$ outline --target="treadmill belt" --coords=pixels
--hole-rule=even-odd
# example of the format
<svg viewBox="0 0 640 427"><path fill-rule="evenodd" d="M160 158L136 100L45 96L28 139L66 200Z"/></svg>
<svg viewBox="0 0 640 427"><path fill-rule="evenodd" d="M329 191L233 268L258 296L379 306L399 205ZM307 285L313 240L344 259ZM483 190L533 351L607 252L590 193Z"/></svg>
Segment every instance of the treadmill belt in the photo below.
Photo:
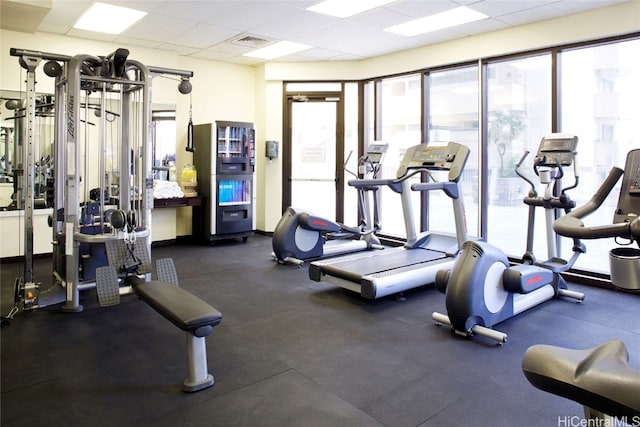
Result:
<svg viewBox="0 0 640 427"><path fill-rule="evenodd" d="M370 256L366 256L328 263L322 266L322 271L335 276L347 278L359 282L362 276L385 272L386 271L414 265L427 263L447 257L447 253L426 249L412 249L398 248L377 252L373 252Z"/></svg>

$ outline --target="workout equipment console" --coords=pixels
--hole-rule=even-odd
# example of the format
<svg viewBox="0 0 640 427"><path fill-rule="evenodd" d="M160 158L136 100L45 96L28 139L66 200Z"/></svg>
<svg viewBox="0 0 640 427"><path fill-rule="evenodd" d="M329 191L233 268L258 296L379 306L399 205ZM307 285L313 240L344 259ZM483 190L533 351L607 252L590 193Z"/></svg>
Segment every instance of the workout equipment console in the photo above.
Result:
<svg viewBox="0 0 640 427"><path fill-rule="evenodd" d="M402 292L408 289L433 283L437 271L451 266L462 243L467 240L467 235L462 198L459 181L470 151L466 146L453 142L443 143L425 143L416 145L407 149L394 179L351 180L348 184L357 187L381 187L386 186L401 196L407 240L403 247L388 248L383 251L368 252L312 262L309 268L309 279L316 281L326 281L355 292L368 299L374 299ZM452 200L456 234L452 235L427 231L417 234L413 213L411 191L442 191ZM428 174L432 181L410 184L409 179L421 173ZM447 181L438 182L433 175L434 171L447 171Z"/></svg>
<svg viewBox="0 0 640 427"><path fill-rule="evenodd" d="M531 185L531 191L524 201L529 207L527 247L522 264L511 267L506 255L499 249L485 242L473 241L465 242L452 270L443 270L437 273L436 288L446 294L447 315L435 312L431 315L437 325L446 324L452 327L453 332L464 336L481 335L503 344L508 336L504 333L491 329L492 326L554 297L563 296L582 301L585 296L581 293L570 291L560 273L570 270L580 254L586 251L584 245L575 237L573 243L573 254L568 261L558 257L559 239L553 234L553 222L559 211L569 212L575 205L566 192L578 185L578 173L575 159L578 137L569 135L553 134L542 139L534 162L534 170L544 189L543 195L538 196L534 184L519 171L528 151L516 165L516 172ZM536 261L533 251L535 212L538 207L543 207L546 214L546 228L548 259L542 262ZM564 167L574 165L575 184L563 189L559 195L553 193L561 188Z"/></svg>
<svg viewBox="0 0 640 427"><path fill-rule="evenodd" d="M301 267L307 259L326 257L372 249L384 249L375 233L381 228L378 222L377 187L360 187L358 191L359 199L359 208L362 216L358 227L350 227L297 208L291 207L287 208L275 228L272 240L272 257L280 263L290 263ZM387 150L389 144L373 144L368 147L367 153L359 159L359 172L366 176L376 177L381 166L383 157ZM372 193L373 203L373 216L371 212L370 193ZM357 179L358 175L350 171Z"/></svg>

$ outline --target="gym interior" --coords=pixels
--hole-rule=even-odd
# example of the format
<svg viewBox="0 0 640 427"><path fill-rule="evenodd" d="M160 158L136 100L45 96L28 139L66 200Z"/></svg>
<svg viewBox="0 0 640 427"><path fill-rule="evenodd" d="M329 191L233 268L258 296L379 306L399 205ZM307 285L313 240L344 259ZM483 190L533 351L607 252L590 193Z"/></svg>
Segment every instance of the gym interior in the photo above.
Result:
<svg viewBox="0 0 640 427"><path fill-rule="evenodd" d="M0 38L0 205L1 425L299 426L509 426L640 425L640 343L636 307L640 282L640 177L640 138L634 128L640 120L640 2L630 0L501 2L496 0L427 2L403 0L373 3L349 16L344 1L337 17L319 1L74 2L2 0ZM107 3L139 11L139 20L119 35L72 27L88 8ZM456 8L466 13L467 23L422 34L398 35L398 24L416 17L421 28L433 26ZM300 51L269 59L253 51L278 40L306 43Z"/></svg>

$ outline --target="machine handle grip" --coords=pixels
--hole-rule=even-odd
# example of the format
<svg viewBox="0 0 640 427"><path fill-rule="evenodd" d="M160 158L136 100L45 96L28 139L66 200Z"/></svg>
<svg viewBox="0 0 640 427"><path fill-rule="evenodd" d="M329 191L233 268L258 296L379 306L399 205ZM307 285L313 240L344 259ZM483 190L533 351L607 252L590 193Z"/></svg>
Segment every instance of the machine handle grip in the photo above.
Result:
<svg viewBox="0 0 640 427"><path fill-rule="evenodd" d="M588 202L556 220L553 226L554 230L560 235L568 237L574 237L588 239L595 239L613 237L620 237L629 236L633 233L637 233L638 229L637 219L631 222L617 223L600 226L585 227L581 219L592 213L600 207L624 172L623 170L617 167L613 167L606 178L597 191Z"/></svg>

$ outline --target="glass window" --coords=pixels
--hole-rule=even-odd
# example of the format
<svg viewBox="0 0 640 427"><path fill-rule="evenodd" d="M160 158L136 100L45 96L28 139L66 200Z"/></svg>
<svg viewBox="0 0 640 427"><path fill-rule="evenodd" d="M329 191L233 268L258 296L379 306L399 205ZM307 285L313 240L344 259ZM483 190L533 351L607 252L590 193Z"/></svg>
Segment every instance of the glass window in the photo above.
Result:
<svg viewBox="0 0 640 427"><path fill-rule="evenodd" d="M461 68L429 73L429 83L427 89L429 93L429 138L430 142L443 141L451 141L466 145L470 148L471 152L461 179L468 231L470 235L480 236L478 216L479 196L479 179L480 161L478 116L479 118L478 77L478 66ZM442 192L431 192L429 199L429 228L435 230L455 233L455 225L451 218L452 210L451 200Z"/></svg>
<svg viewBox="0 0 640 427"><path fill-rule="evenodd" d="M421 77L418 73L414 75L383 79L381 86L381 128L382 142L390 144L382 168L382 178L394 178L402 158L407 148L423 142L420 125L421 109ZM400 196L386 187L381 191L381 219L382 233L389 235L405 238L406 233ZM416 223L419 221L420 197L419 193L415 193L413 199L413 212Z"/></svg>
<svg viewBox="0 0 640 427"><path fill-rule="evenodd" d="M488 99L487 124L487 175L488 179L487 240L511 256L520 257L525 253L527 231L528 209L523 200L530 190L530 186L515 174L515 166L527 150L531 152L523 164L523 170L536 181L532 166L534 157L542 137L551 132L551 59L550 54L491 63L487 65L487 95ZM534 252L539 260L547 259L546 242L544 236L544 215L539 208L536 216Z"/></svg>
<svg viewBox="0 0 640 427"><path fill-rule="evenodd" d="M640 138L637 128L640 121L640 48L640 40L631 40L604 45L561 52L561 118L562 131L575 133L579 137L578 148L580 171L580 182L578 187L571 192L571 197L580 205L590 199L614 165L624 169L627 152L640 146ZM609 250L619 245L612 239L584 240L588 252L577 260L576 268L609 273ZM603 225L611 223L620 192L619 185L614 189L599 210L585 218L585 225Z"/></svg>

